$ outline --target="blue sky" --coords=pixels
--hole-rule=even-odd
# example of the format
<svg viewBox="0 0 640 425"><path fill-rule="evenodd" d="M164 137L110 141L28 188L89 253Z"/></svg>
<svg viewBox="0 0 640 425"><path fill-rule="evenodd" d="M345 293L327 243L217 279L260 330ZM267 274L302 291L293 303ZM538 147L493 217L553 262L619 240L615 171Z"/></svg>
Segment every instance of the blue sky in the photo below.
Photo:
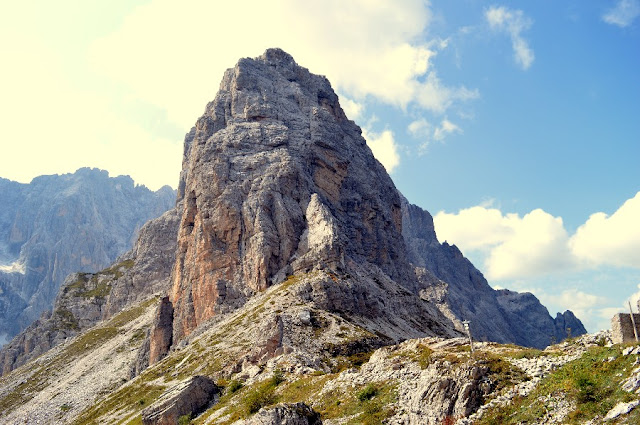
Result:
<svg viewBox="0 0 640 425"><path fill-rule="evenodd" d="M1 144L0 176L25 182L37 175L70 172L85 165L108 169L112 175L125 174L154 189L164 184L176 186L181 160L182 138L216 93L223 71L242 57L258 56L268 47L282 47L313 72L327 75L340 96L344 109L361 127L375 155L386 166L400 190L412 201L433 213L439 238L457 244L494 286L534 292L552 312L572 308L591 330L607 327L610 315L622 308L628 296L640 297L640 72L640 0L496 2L470 0L440 1L405 0L296 2L292 0L231 2L149 0L143 1L63 0L2 3L0 7L0 40L3 62L0 77Z"/></svg>

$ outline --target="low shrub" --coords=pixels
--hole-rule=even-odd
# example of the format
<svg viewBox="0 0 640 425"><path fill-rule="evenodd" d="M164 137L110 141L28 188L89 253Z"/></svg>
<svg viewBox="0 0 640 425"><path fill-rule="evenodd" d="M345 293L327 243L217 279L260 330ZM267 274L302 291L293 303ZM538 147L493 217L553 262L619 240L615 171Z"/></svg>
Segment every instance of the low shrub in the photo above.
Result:
<svg viewBox="0 0 640 425"><path fill-rule="evenodd" d="M366 401L371 399L377 395L378 391L377 387L372 384L368 384L364 389L357 393L357 397L361 402Z"/></svg>

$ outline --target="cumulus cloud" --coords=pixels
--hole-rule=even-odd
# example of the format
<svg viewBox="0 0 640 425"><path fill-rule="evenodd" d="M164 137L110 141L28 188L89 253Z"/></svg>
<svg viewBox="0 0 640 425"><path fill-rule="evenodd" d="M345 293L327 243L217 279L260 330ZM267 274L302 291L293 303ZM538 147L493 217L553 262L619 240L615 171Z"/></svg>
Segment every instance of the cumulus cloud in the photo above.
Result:
<svg viewBox="0 0 640 425"><path fill-rule="evenodd" d="M425 151L432 141L437 141L442 142L448 135L456 133L462 133L463 131L459 126L450 121L446 118L442 119L439 125L435 127L425 119L421 118L410 123L407 128L407 132L414 138L423 140L420 146L420 151Z"/></svg>
<svg viewBox="0 0 640 425"><path fill-rule="evenodd" d="M624 28L632 24L635 19L640 15L640 0L619 0L615 6L615 7L610 10L602 16L604 22Z"/></svg>
<svg viewBox="0 0 640 425"><path fill-rule="evenodd" d="M601 213L593 214L573 235L569 235L565 228L561 217L555 217L539 208L523 216L516 214L503 214L499 209L480 206L464 209L456 213L439 212L434 217L435 229L440 240L446 240L457 245L464 251L479 251L485 254L484 269L490 279L509 279L524 278L580 268L591 268L601 266L614 266L640 268L640 228L637 224L637 219L640 215L640 192L628 200L611 216Z"/></svg>
<svg viewBox="0 0 640 425"><path fill-rule="evenodd" d="M436 128L433 135L434 139L440 141L444 139L447 135L455 133L462 133L462 129L458 126L445 118L442 121L439 127Z"/></svg>
<svg viewBox="0 0 640 425"><path fill-rule="evenodd" d="M426 119L423 118L413 121L408 125L407 130L413 137L420 138L426 138L431 136L432 130L432 126Z"/></svg>
<svg viewBox="0 0 640 425"><path fill-rule="evenodd" d="M340 96L340 104L348 118L356 122L360 120L363 116L365 108L364 104L355 101L345 96Z"/></svg>
<svg viewBox="0 0 640 425"><path fill-rule="evenodd" d="M579 227L572 239L570 245L573 252L576 256L594 265L605 264L617 266L640 267L640 227L637 222L640 215L640 191L634 197L628 200L614 213L610 216L600 211L590 216L586 223Z"/></svg>
<svg viewBox="0 0 640 425"><path fill-rule="evenodd" d="M567 267L572 261L566 250L568 236L561 218L552 216L539 208L521 217L517 214L504 214L496 209L478 206L462 210L457 215L440 212L433 217L438 237L453 242L463 250L484 250L487 254L485 261L485 269L489 279L509 279L535 276Z"/></svg>
<svg viewBox="0 0 640 425"><path fill-rule="evenodd" d="M431 20L429 4L420 0L411 0L398 3L391 0L372 2L361 0L346 2L331 0L323 2L300 2L289 0L216 3L204 0L183 1L178 9L171 0L152 0L136 9L124 22L117 32L106 36L93 46L91 59L96 69L127 84L142 98L167 110L171 118L185 128L189 127L215 93L223 71L241 56L257 56L269 47L280 47L292 54L300 64L328 77L340 92L356 102L372 97L386 103L402 107L412 104L434 111L444 111L454 102L476 97L478 92L462 87L450 87L441 81L432 65L432 59L447 43L440 40L420 41ZM221 17L243 16L242 26L235 20Z"/></svg>
<svg viewBox="0 0 640 425"><path fill-rule="evenodd" d="M385 130L380 133L371 132L366 129L363 129L363 135L376 158L384 166L388 173L392 173L397 166L399 165L400 159L398 152L398 147L393 134L390 130Z"/></svg>
<svg viewBox="0 0 640 425"><path fill-rule="evenodd" d="M514 54L514 60L522 69L527 70L533 63L535 56L527 41L522 37L522 33L531 28L533 21L529 18L525 16L522 10L513 10L503 6L493 6L485 11L485 18L491 29L498 31L507 33L510 37Z"/></svg>
<svg viewBox="0 0 640 425"><path fill-rule="evenodd" d="M557 295L546 294L542 296L548 304L567 305L571 305L575 312L589 310L599 305L606 303L607 299L603 297L587 293L577 288L570 288Z"/></svg>

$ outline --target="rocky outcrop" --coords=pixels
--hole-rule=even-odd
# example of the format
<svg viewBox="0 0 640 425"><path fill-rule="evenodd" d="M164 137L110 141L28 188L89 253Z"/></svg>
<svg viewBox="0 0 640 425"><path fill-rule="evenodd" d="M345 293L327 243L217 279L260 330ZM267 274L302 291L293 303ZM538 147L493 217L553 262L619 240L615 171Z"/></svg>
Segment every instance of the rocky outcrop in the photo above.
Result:
<svg viewBox="0 0 640 425"><path fill-rule="evenodd" d="M15 368L38 356L64 341L101 321L112 317L127 307L158 294L166 293L169 287L169 278L175 257L176 237L179 219L176 207L161 216L148 222L142 227L134 249L122 256L113 266L96 273L76 273L69 276L61 288L52 310L45 313L0 350L0 373L6 374ZM147 367L145 363L138 368Z"/></svg>
<svg viewBox="0 0 640 425"><path fill-rule="evenodd" d="M161 301L155 316L150 336L149 349L149 364L153 364L165 357L172 343L173 319L173 307L168 297L164 297Z"/></svg>
<svg viewBox="0 0 640 425"><path fill-rule="evenodd" d="M145 425L176 425L181 417L194 417L207 408L210 404L214 403L219 394L220 390L211 379L204 376L193 376L185 381L169 389L152 405L142 411L142 423Z"/></svg>
<svg viewBox="0 0 640 425"><path fill-rule="evenodd" d="M0 185L3 200L0 206L0 335L14 336L52 306L62 282L71 272L95 272L113 263L116 257L130 249L141 226L149 219L158 216L173 206L175 192L167 186L154 193L143 186L136 186L131 178L124 176L110 178L107 172L96 169L83 168L73 174L42 176L36 178L29 184L21 184L2 179Z"/></svg>
<svg viewBox="0 0 640 425"><path fill-rule="evenodd" d="M497 291L491 288L480 271L476 269L470 261L464 257L458 248L445 242L440 244L437 238L431 215L417 206L411 204L403 198L402 206L403 220L403 233L407 246L411 262L423 271L418 273L422 278L422 286L419 290L422 296L437 305L446 315L460 326L460 321L465 320L469 321L472 335L477 340L511 343L540 348L562 340L568 336L567 328L571 328L571 335L576 336L586 333L584 326L570 311L558 315L555 320L550 316L548 311L533 294L504 290Z"/></svg>
<svg viewBox="0 0 640 425"><path fill-rule="evenodd" d="M185 153L179 191L184 203L178 238L177 255L170 296L174 309L174 341L178 341L214 315L235 309L255 294L293 274L305 273L318 266L340 272L351 264L372 264L404 288L413 289L415 274L406 257L399 195L387 173L368 148L359 127L347 119L327 79L298 66L288 54L278 49L270 49L257 59L243 59L225 73L217 95L185 140Z"/></svg>
<svg viewBox="0 0 640 425"><path fill-rule="evenodd" d="M576 317L572 311L567 310L563 313L557 313L554 320L556 341L561 341L567 338L583 335L587 333L587 331L580 320Z"/></svg>
<svg viewBox="0 0 640 425"><path fill-rule="evenodd" d="M304 403L295 403L293 404L279 404L274 407L261 409L252 417L246 420L237 422L236 425L323 425L318 413Z"/></svg>

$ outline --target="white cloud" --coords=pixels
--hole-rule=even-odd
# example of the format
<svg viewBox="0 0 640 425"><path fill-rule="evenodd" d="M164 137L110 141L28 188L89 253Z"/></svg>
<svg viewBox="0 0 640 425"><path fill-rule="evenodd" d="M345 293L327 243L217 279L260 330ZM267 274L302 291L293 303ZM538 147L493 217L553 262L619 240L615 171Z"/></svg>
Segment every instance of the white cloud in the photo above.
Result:
<svg viewBox="0 0 640 425"><path fill-rule="evenodd" d="M483 250L486 254L484 268L489 279L512 279L539 275L570 266L572 260L566 249L568 237L560 217L554 217L540 209L535 210L522 217L516 214L503 214L496 209L478 206L462 210L455 214L440 212L433 218L438 237L456 244L463 250Z"/></svg>
<svg viewBox="0 0 640 425"><path fill-rule="evenodd" d="M623 266L640 268L640 226L638 222L640 215L640 191L634 197L628 200L614 213L610 216L601 212L596 213L590 216L586 223L580 226L571 240L570 245L573 252L577 257L594 265L604 264L618 266Z"/></svg>
<svg viewBox="0 0 640 425"><path fill-rule="evenodd" d="M531 28L533 21L529 18L525 16L521 10L513 10L503 6L491 6L485 13L485 18L491 28L497 31L505 32L510 36L514 53L514 60L522 69L527 70L532 64L535 58L534 52L529 46L528 42L521 36L522 32Z"/></svg>
<svg viewBox="0 0 640 425"><path fill-rule="evenodd" d="M632 305L631 306L634 311L634 312L638 312L638 304L640 300L640 284L638 284L637 287L638 291L637 291L631 295L625 300L623 304L623 308L628 312L628 307L630 303Z"/></svg>
<svg viewBox="0 0 640 425"><path fill-rule="evenodd" d="M393 134L390 130L386 130L381 133L370 132L363 128L363 135L376 158L384 166L388 173L392 173L395 168L399 165L400 159L396 142Z"/></svg>
<svg viewBox="0 0 640 425"><path fill-rule="evenodd" d="M545 304L550 304L564 306L571 306L571 310L579 317L582 316L577 312L584 312L598 306L607 303L607 298L587 293L577 288L571 288L564 291L560 295L543 294L539 295Z"/></svg>
<svg viewBox="0 0 640 425"><path fill-rule="evenodd" d="M489 249L494 247L508 239L513 233L512 226L508 223L513 220L519 220L518 216L511 214L504 217L499 210L476 206L460 210L457 214L446 213L442 211L437 213L434 217L435 230L440 241L448 241L457 245L464 251L468 250Z"/></svg>
<svg viewBox="0 0 640 425"><path fill-rule="evenodd" d="M183 1L178 9L171 0L152 0L127 17L119 30L94 44L91 56L95 69L130 86L139 97L167 110L169 117L186 129L191 126L208 101L212 99L225 68L234 64L240 56L257 56L269 47L280 47L292 54L300 64L328 77L339 92L359 103L370 96L386 103L404 107L411 103L433 111L444 112L452 103L477 97L477 92L463 87L450 87L440 81L431 63L432 57L448 43L438 40L420 41L431 21L431 12L427 3L420 0L397 2L386 0L373 2L362 0L347 2L336 0L321 2L299 2L292 0L236 2L213 2L202 0ZM242 16L242 23L227 17Z"/></svg>
<svg viewBox="0 0 640 425"><path fill-rule="evenodd" d="M571 237L566 230L561 217L555 217L540 209L536 209L523 216L516 214L504 214L498 209L485 206L477 206L461 210L457 213L438 212L433 218L439 240L446 240L457 245L464 251L480 251L485 254L484 269L490 279L516 279L582 268L593 268L601 266L610 266L640 268L640 227L637 223L640 212L640 191L634 197L628 200L611 216L601 213L593 214Z"/></svg>
<svg viewBox="0 0 640 425"><path fill-rule="evenodd" d="M435 129L433 136L435 140L441 141L448 135L454 133L462 133L462 129L458 126L445 118L441 122L440 126Z"/></svg>
<svg viewBox="0 0 640 425"><path fill-rule="evenodd" d="M632 24L635 19L640 15L640 0L619 0L614 8L605 13L602 18L604 22L624 28Z"/></svg>
<svg viewBox="0 0 640 425"><path fill-rule="evenodd" d="M426 119L422 118L413 121L408 125L407 130L413 137L420 138L426 138L431 136L432 126Z"/></svg>
<svg viewBox="0 0 640 425"><path fill-rule="evenodd" d="M505 279L535 276L566 268L571 266L572 260L568 254L566 248L568 236L563 226L562 219L558 217L554 217L540 209L536 209L521 218L515 214L507 218L505 224L509 227L510 231L507 237L491 251L486 261L487 273L492 279Z"/></svg>
<svg viewBox="0 0 640 425"><path fill-rule="evenodd" d="M356 122L360 120L363 116L365 108L364 104L355 101L345 96L340 96L340 104L348 118Z"/></svg>
<svg viewBox="0 0 640 425"><path fill-rule="evenodd" d="M432 141L436 141L443 142L447 135L455 133L462 133L463 131L459 126L450 121L446 118L442 119L440 125L434 128L426 119L422 118L410 123L407 128L408 133L414 138L423 140L420 146L420 151L424 153Z"/></svg>

